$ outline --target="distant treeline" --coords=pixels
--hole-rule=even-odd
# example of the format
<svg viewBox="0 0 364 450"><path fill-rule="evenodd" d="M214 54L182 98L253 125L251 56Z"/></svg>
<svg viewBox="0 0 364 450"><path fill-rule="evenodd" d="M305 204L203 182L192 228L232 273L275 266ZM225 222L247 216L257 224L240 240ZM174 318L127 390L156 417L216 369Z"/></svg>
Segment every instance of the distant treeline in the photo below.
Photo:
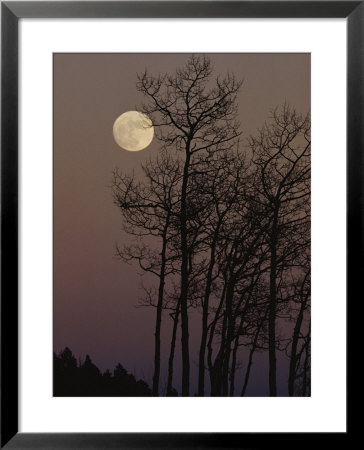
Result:
<svg viewBox="0 0 364 450"><path fill-rule="evenodd" d="M70 349L67 347L58 354L54 353L54 377L53 392L54 396L58 397L71 396L69 397L98 396L112 397L121 396L139 396L143 397L152 395L151 390L144 380L137 380L132 374L128 373L120 363L114 368L113 375L108 369L102 374L98 367L92 361L88 354L83 362L78 362Z"/></svg>

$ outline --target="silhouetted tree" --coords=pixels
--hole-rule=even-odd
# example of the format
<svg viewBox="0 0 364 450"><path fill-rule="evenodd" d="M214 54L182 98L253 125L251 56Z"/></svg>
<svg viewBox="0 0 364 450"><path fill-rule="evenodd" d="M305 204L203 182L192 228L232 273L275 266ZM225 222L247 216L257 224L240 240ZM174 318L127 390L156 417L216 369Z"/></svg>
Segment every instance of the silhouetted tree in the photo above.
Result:
<svg viewBox="0 0 364 450"><path fill-rule="evenodd" d="M158 396L159 392L160 364L160 341L162 317L162 310L164 306L164 294L166 277L174 271L173 262L175 255L168 252L168 244L175 232L170 225L177 214L176 207L179 203L178 189L181 177L179 161L166 152L162 152L155 160L149 160L142 168L144 175L144 181L136 181L134 174L127 175L115 169L112 185L114 200L122 213L124 221L124 228L128 234L138 238L133 244L122 248L117 246L117 254L126 261L136 260L143 271L151 273L158 277L159 283L156 304L154 300L152 291L146 291L148 304L156 307L155 346L153 385L153 395ZM156 236L160 241L160 248L152 249L152 244L146 240Z"/></svg>
<svg viewBox="0 0 364 450"><path fill-rule="evenodd" d="M302 268L296 268L297 273L293 288L293 293L291 303L292 313L292 319L295 323L292 336L289 355L289 366L288 389L289 396L295 395L295 383L300 377L305 378L303 384L303 395L305 395L308 377L306 375L309 364L308 360L310 328L309 321L311 284L310 275L310 259L307 253L302 260ZM304 356L308 356L307 361L305 360Z"/></svg>
<svg viewBox="0 0 364 450"><path fill-rule="evenodd" d="M210 307L210 298L213 290L218 291L216 282L220 272L218 264L223 248L225 234L235 210L243 208L244 200L244 185L247 169L244 160L234 151L227 150L223 153L219 152L204 159L199 165L199 177L193 177L192 185L197 193L196 202L204 205L195 217L195 221L199 221L202 245L200 251L204 255L202 277L200 286L205 286L201 290L201 306L202 312L201 337L199 355L198 395L203 397L205 390L205 376L206 364L205 359L208 334L208 322Z"/></svg>
<svg viewBox="0 0 364 450"><path fill-rule="evenodd" d="M137 88L147 99L141 110L151 118L161 148L156 158L150 158L141 167L141 176L115 170L112 186L115 203L122 213L124 231L133 239L128 244L117 248L117 255L127 262L136 261L141 269L156 276L159 284L145 287L144 305L156 307L153 395L160 395L162 315L164 310L172 320L166 391L162 390L163 395L172 396L177 393L173 385L174 362L178 330L181 326L182 396L190 395L189 321L196 310L201 313L198 359L198 396L205 396L209 380L212 395L235 396L237 374L244 365L241 396L246 394L255 352L268 352L269 372L269 395L277 396L276 352L285 350L289 359L288 394L306 395L310 390L310 328L309 324L310 242L310 118L299 114L287 104L273 110L268 122L241 147L236 98L241 84L232 74L214 78L209 57L191 56L184 65L172 74L151 75L146 71L138 76ZM134 377L119 365L111 378L113 385L117 383L120 395L137 391ZM278 331L291 323L292 335ZM100 377L110 383L110 374ZM90 360L87 364L91 374Z"/></svg>
<svg viewBox="0 0 364 450"><path fill-rule="evenodd" d="M178 323L179 322L180 308L179 296L177 294L177 298L176 303L174 310L170 314L171 319L172 317L173 323L172 332L168 362L168 368L167 389L167 396L174 396L175 389L173 387L174 360L176 343ZM174 294L174 298L176 299L176 294Z"/></svg>
<svg viewBox="0 0 364 450"><path fill-rule="evenodd" d="M188 208L189 182L196 160L202 153L207 154L226 150L239 135L238 124L236 120L236 95L241 85L232 74L222 79L218 77L213 81L211 63L207 57L191 56L184 67L177 69L174 75L165 74L156 76L150 76L146 70L140 77L136 88L147 97L147 101L142 110L152 118L153 125L157 128L157 136L166 148L175 148L183 154L182 182L180 196L180 211L179 216L180 224L181 280L180 294L182 361L182 395L188 396L190 372L188 313L189 261L189 246L188 231L189 213Z"/></svg>
<svg viewBox="0 0 364 450"><path fill-rule="evenodd" d="M79 371L80 377L83 381L82 384L83 396L92 396L96 394L94 393L99 393L102 387L102 379L101 374L99 370L93 363L89 355L86 356L84 363L80 366Z"/></svg>
<svg viewBox="0 0 364 450"><path fill-rule="evenodd" d="M310 121L309 116L303 117L286 104L281 108L274 109L269 123L265 123L257 135L251 138L249 143L253 153L254 162L257 168L256 186L257 190L255 199L256 203L266 207L266 219L270 225L267 234L267 241L270 257L270 275L268 328L269 338L269 391L271 396L277 396L276 367L276 326L277 304L277 281L279 271L291 262L307 244L306 236L309 231L310 162Z"/></svg>
<svg viewBox="0 0 364 450"><path fill-rule="evenodd" d="M97 396L151 396L151 391L147 384L142 380L136 380L134 376L130 374L119 364L116 367L113 374L108 370L102 375L100 371L92 361L89 355L86 356L84 363L78 363L70 349L67 347L58 354L54 353L54 371L53 375L54 383L53 391L55 396L68 396L72 397Z"/></svg>
<svg viewBox="0 0 364 450"><path fill-rule="evenodd" d="M78 368L77 361L72 352L67 346L63 351L61 351L58 355L54 353L54 365L53 380L54 396L73 396L79 389L79 373Z"/></svg>

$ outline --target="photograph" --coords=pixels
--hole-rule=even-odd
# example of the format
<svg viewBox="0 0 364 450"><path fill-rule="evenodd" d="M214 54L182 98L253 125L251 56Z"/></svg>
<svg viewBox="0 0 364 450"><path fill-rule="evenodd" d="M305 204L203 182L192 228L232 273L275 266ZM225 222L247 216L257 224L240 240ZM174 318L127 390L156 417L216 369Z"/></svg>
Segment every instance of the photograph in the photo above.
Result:
<svg viewBox="0 0 364 450"><path fill-rule="evenodd" d="M311 397L311 54L305 53L53 53L53 397Z"/></svg>

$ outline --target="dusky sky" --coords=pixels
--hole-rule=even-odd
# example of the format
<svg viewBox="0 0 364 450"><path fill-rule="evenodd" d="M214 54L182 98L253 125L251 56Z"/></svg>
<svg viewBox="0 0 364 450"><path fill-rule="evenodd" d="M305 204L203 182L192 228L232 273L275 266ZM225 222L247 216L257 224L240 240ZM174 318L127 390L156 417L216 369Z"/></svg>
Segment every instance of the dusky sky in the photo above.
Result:
<svg viewBox="0 0 364 450"><path fill-rule="evenodd" d="M110 187L113 170L117 167L127 172L138 168L149 156L157 154L160 146L155 138L147 149L137 152L129 152L120 148L113 139L112 129L115 119L124 112L139 109L143 99L136 89L137 74L147 69L152 74L175 71L176 67L183 66L189 54L54 54L54 348L57 352L68 345L77 357L88 354L101 370L112 369L119 362L129 371L151 383L153 373L154 331L154 308L135 308L141 295L139 270L114 257L116 240L122 243L126 236L121 229L121 215L114 204ZM209 54L215 75L231 72L244 81L238 97L239 113L244 138L255 132L269 116L270 109L287 102L299 112L306 113L310 108L310 54ZM259 368L266 364L266 356L257 354L247 395L268 395L268 381ZM286 395L286 368L282 357L282 369L278 373L280 395ZM191 348L198 347L199 334L194 332L193 318L191 325ZM162 335L162 353L169 347L169 327ZM197 371L198 356L191 350L191 372ZM162 386L165 378L166 361L162 361ZM176 354L176 374L178 379L180 356Z"/></svg>

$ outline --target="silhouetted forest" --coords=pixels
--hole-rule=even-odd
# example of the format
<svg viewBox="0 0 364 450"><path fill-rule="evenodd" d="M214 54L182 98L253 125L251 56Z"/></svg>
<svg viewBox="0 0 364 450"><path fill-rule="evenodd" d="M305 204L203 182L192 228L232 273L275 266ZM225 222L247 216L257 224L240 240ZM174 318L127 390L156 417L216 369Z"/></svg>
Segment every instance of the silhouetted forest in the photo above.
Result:
<svg viewBox="0 0 364 450"><path fill-rule="evenodd" d="M154 276L155 282L143 287L145 295L141 305L155 308L153 396L160 396L161 359L168 363L167 395L173 395L174 361L179 338L182 361L182 380L180 391L183 396L191 396L191 375L190 318L199 314L199 348L193 350L198 356L198 395L226 396L245 395L255 355L259 352L266 354L269 396L277 396L277 352L288 357L287 389L290 396L310 396L310 113L300 114L288 102L273 108L269 116L262 118L262 127L249 137L242 134L237 105L238 92L245 86L234 74L214 75L210 59L205 56L191 56L184 66L171 73L151 75L146 71L138 76L137 89L146 99L141 111L151 118L160 147L160 153L141 166L141 175L116 169L113 174L112 187L114 201L121 213L123 229L130 237L130 241L117 246L116 253L119 258ZM161 329L166 320L171 331L168 353L161 355ZM242 388L236 391L236 376Z"/></svg>
<svg viewBox="0 0 364 450"><path fill-rule="evenodd" d="M53 395L63 397L72 397L95 396L107 397L120 396L120 397L131 396L142 397L151 396L152 393L148 385L142 380L137 380L133 375L128 373L119 362L112 373L107 369L103 374L92 361L88 354L83 362L77 360L70 349L67 347L58 354L54 353L54 376Z"/></svg>

